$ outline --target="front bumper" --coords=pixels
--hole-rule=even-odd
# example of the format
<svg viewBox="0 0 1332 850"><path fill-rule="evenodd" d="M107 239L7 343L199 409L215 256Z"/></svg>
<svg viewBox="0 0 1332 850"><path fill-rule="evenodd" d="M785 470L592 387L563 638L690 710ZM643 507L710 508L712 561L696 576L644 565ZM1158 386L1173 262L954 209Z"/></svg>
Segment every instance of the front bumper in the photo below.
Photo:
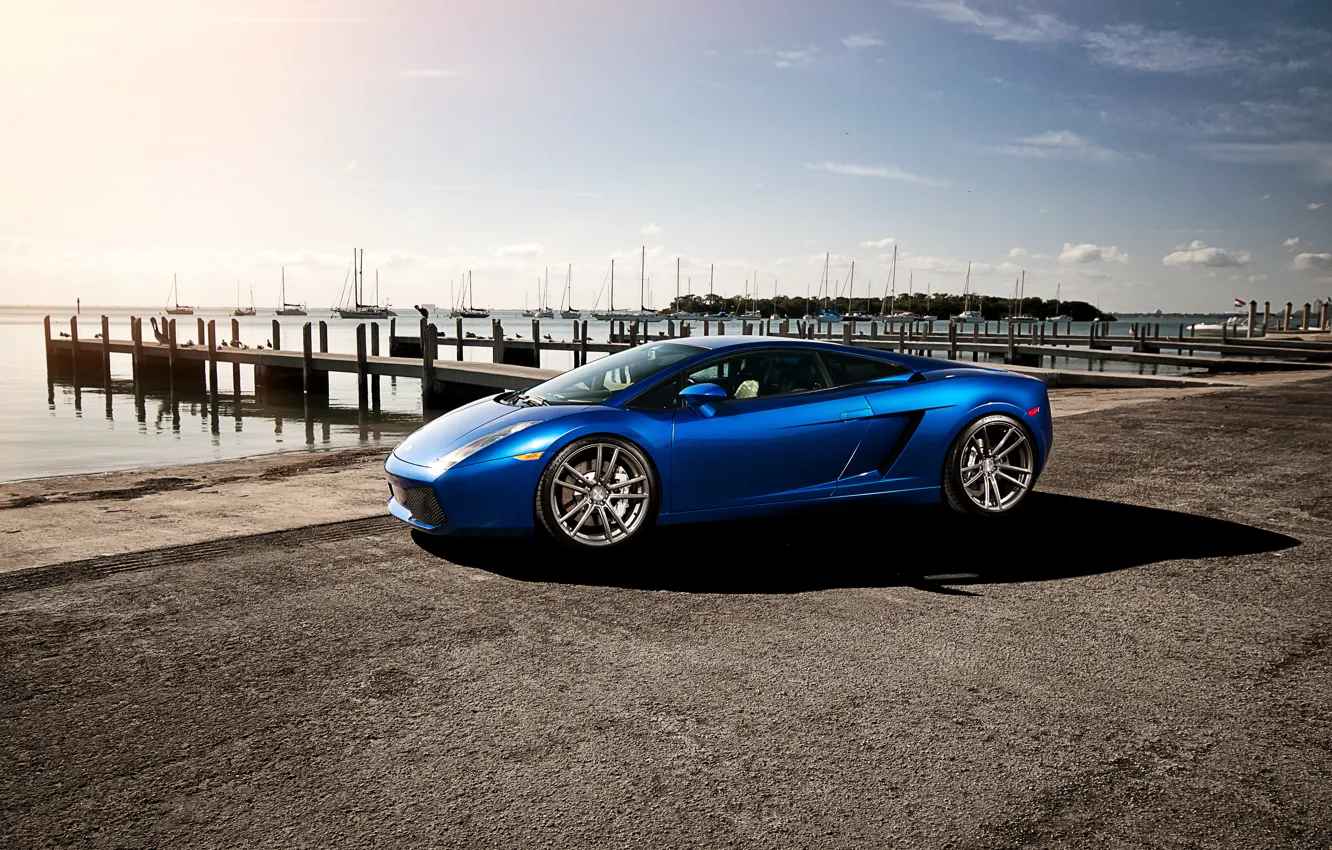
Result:
<svg viewBox="0 0 1332 850"><path fill-rule="evenodd" d="M529 462L506 458L458 466L441 473L405 462L390 453L384 465L390 488L387 507L394 516L420 530L437 535L510 535L531 533L534 528L534 498L538 479L545 465L544 458ZM417 488L430 488L430 493L420 493Z"/></svg>

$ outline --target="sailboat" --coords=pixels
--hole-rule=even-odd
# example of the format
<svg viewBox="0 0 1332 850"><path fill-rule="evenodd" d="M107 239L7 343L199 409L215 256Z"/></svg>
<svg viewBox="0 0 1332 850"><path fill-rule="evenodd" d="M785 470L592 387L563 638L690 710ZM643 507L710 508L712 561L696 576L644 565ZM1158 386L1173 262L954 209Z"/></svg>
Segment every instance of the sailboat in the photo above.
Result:
<svg viewBox="0 0 1332 850"><path fill-rule="evenodd" d="M1057 283L1055 303L1055 309L1056 315L1050 317L1050 321L1057 322L1069 322L1073 321L1071 316L1059 312L1060 302L1060 292L1061 284Z"/></svg>
<svg viewBox="0 0 1332 850"><path fill-rule="evenodd" d="M364 303L363 290L363 249L354 249L353 254L352 303L337 306L336 311L341 318L348 319L381 319L386 318L391 314L386 304L382 307L378 305L378 290L377 271L375 282L375 304ZM346 288L344 281L344 293Z"/></svg>
<svg viewBox="0 0 1332 850"><path fill-rule="evenodd" d="M985 320L982 312L978 310L971 310L969 306L970 300L969 280L970 278L971 264L969 261L967 269L966 280L964 284L964 310L951 320L958 323L981 322Z"/></svg>
<svg viewBox="0 0 1332 850"><path fill-rule="evenodd" d="M932 300L931 284L927 282L926 314L919 317L921 321L934 321L938 318L930 312L930 307Z"/></svg>
<svg viewBox="0 0 1332 850"><path fill-rule="evenodd" d="M293 303L285 301L285 267L282 267L281 273L280 296L280 308L275 311L278 316L303 316L307 315L305 303Z"/></svg>
<svg viewBox="0 0 1332 850"><path fill-rule="evenodd" d="M242 307L240 303L240 284L238 280L237 287L237 308L233 311L232 316L239 317L256 316L256 310L254 304L252 286L250 290L251 304L249 307Z"/></svg>
<svg viewBox="0 0 1332 850"><path fill-rule="evenodd" d="M646 285L645 266L645 246L643 246L641 255L640 278L640 308L638 312L630 314L626 317L643 322L658 322L662 320L662 316L657 312L649 310L645 304L645 289Z"/></svg>
<svg viewBox="0 0 1332 850"><path fill-rule="evenodd" d="M459 301L450 312L450 318L456 318L473 319L486 318L490 317L490 310L482 308L475 308L473 300L472 272L468 271L467 281L459 295Z"/></svg>
<svg viewBox="0 0 1332 850"><path fill-rule="evenodd" d="M817 316L807 315L805 320L812 320L816 318L831 322L840 322L842 318L841 314L834 307L830 309L828 305L829 294L828 290L830 266L830 252L825 255L825 262L820 283L820 292L822 296L823 304Z"/></svg>
<svg viewBox="0 0 1332 850"><path fill-rule="evenodd" d="M595 307L595 302L592 314L593 318L602 321L612 321L618 318L623 318L623 314L617 314L613 305L615 260L612 258L609 270L609 291L608 308L604 311L598 312Z"/></svg>
<svg viewBox="0 0 1332 850"><path fill-rule="evenodd" d="M534 318L539 314L540 295L540 277L537 280L538 304L538 308L530 309L527 306L527 300L526 293L524 296L524 308L521 313L522 317Z"/></svg>
<svg viewBox="0 0 1332 850"><path fill-rule="evenodd" d="M172 304L166 307L166 313L172 315L193 315L194 311L194 307L179 304L178 295L177 278L173 272L173 281L171 294L172 298Z"/></svg>
<svg viewBox="0 0 1332 850"><path fill-rule="evenodd" d="M843 317L844 320L857 321L868 321L875 318L867 312L860 312L855 310L854 305L854 276L855 262L852 261L850 269L848 287L848 311Z"/></svg>
<svg viewBox="0 0 1332 850"><path fill-rule="evenodd" d="M1016 310L1022 311L1025 298L1025 270L1024 270L1019 281L1015 281ZM1029 315L1019 312L1009 317L1009 322L1026 321L1036 321L1037 317Z"/></svg>
<svg viewBox="0 0 1332 850"><path fill-rule="evenodd" d="M536 315L537 318L550 319L554 318L554 311L550 309L549 305L548 290L548 267L546 267L544 284L540 290L539 305Z"/></svg>
<svg viewBox="0 0 1332 850"><path fill-rule="evenodd" d="M569 266L566 275L566 281L561 300L560 317L564 319L578 319L582 317L582 312L573 308L572 304L571 281L571 263Z"/></svg>

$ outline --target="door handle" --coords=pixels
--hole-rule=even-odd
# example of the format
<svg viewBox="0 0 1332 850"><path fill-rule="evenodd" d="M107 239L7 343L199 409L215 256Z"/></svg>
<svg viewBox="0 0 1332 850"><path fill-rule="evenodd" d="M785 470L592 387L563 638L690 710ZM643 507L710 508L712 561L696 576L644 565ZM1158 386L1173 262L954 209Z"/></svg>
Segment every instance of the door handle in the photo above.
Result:
<svg viewBox="0 0 1332 850"><path fill-rule="evenodd" d="M858 409L857 410L842 412L839 417L843 421L851 421L861 419L870 418L873 414L871 409Z"/></svg>

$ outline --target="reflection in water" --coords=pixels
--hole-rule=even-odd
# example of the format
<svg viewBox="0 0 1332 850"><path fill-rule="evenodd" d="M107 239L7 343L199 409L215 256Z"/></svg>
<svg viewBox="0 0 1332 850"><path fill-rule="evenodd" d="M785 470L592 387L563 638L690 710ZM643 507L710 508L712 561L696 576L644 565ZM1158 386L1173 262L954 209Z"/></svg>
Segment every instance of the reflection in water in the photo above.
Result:
<svg viewBox="0 0 1332 850"><path fill-rule="evenodd" d="M219 448L223 444L221 422L225 418L232 420L231 435L245 434L247 426L265 428L271 423L272 442L283 443L289 436L289 422L298 425L304 447L331 447L335 442L344 446L348 441L334 437L355 435L355 442L372 442L399 437L418 427L422 419L417 413L383 411L379 381L372 382L373 404L368 408L336 406L299 394L243 394L238 388L227 394L219 394L215 389L175 390L169 387L149 390L132 380L103 379L99 385L81 377L49 377L47 381L47 409L58 413L60 394L69 399L78 418L83 416L84 393L103 394L105 421L115 423L117 399L130 399L139 434L169 434L179 436L188 431L191 423L198 423L200 431L208 434L212 445ZM390 379L390 395L396 395L396 379Z"/></svg>

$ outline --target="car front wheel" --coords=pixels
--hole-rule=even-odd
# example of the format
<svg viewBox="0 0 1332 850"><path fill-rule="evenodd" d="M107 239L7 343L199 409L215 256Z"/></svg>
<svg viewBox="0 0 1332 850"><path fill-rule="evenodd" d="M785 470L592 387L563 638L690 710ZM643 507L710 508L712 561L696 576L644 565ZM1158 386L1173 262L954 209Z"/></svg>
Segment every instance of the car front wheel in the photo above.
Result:
<svg viewBox="0 0 1332 850"><path fill-rule="evenodd" d="M1035 483L1036 454L1030 434L1022 424L1010 416L999 414L983 417L964 429L952 446L945 461L943 484L945 501L954 511L977 516L997 516L1009 513L1019 507Z"/></svg>
<svg viewBox="0 0 1332 850"><path fill-rule="evenodd" d="M554 540L567 548L580 551L601 550L626 545L654 522L657 506L657 481L651 464L640 449L627 441L607 435L578 439L558 453L543 472L536 496L536 513L541 524Z"/></svg>

